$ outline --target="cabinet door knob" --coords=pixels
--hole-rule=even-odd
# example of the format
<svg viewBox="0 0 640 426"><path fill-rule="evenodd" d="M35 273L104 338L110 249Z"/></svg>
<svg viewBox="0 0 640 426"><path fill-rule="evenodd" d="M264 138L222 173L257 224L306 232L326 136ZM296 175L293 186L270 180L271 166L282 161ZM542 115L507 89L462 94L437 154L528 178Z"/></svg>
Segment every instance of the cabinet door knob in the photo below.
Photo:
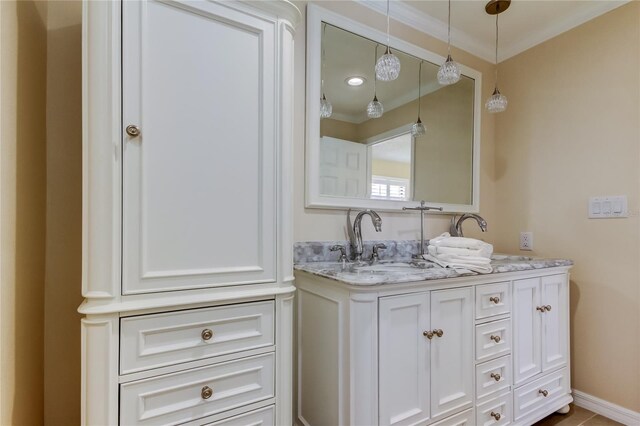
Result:
<svg viewBox="0 0 640 426"><path fill-rule="evenodd" d="M423 336L424 336L431 340L434 336L434 333L431 331L423 331Z"/></svg>
<svg viewBox="0 0 640 426"><path fill-rule="evenodd" d="M438 337L442 337L444 333L443 330L439 329L435 329L437 330L433 330L433 333Z"/></svg>
<svg viewBox="0 0 640 426"><path fill-rule="evenodd" d="M489 414L497 421L499 421L501 419L501 415L500 413L492 412Z"/></svg>
<svg viewBox="0 0 640 426"><path fill-rule="evenodd" d="M140 129L138 126L134 125L128 125L125 130L128 135L132 137L136 137L140 135L141 133Z"/></svg>
<svg viewBox="0 0 640 426"><path fill-rule="evenodd" d="M548 395L548 391L546 390L541 389L540 391L539 389L539 394L541 394L545 397L549 396Z"/></svg>
<svg viewBox="0 0 640 426"><path fill-rule="evenodd" d="M500 298L496 296L494 297L490 297L489 300L490 301L494 303L495 304L501 303L500 302Z"/></svg>
<svg viewBox="0 0 640 426"><path fill-rule="evenodd" d="M501 341L501 337L496 335L491 335L490 338L492 340L496 343L499 343Z"/></svg>
<svg viewBox="0 0 640 426"><path fill-rule="evenodd" d="M207 386L204 386L201 391L201 395L202 399L209 399L213 394L213 389Z"/></svg>
<svg viewBox="0 0 640 426"><path fill-rule="evenodd" d="M502 376L498 373L491 373L490 377L493 378L496 382L499 381L500 381L501 377Z"/></svg>
<svg viewBox="0 0 640 426"><path fill-rule="evenodd" d="M551 311L552 308L551 305L547 305L543 307L545 308L544 309L547 311Z"/></svg>
<svg viewBox="0 0 640 426"><path fill-rule="evenodd" d="M546 309L546 307L544 306L537 306L536 309L538 311L544 313Z"/></svg>
<svg viewBox="0 0 640 426"><path fill-rule="evenodd" d="M208 329L204 329L201 334L201 336L204 341L208 341L209 340L213 337L213 333L212 330Z"/></svg>

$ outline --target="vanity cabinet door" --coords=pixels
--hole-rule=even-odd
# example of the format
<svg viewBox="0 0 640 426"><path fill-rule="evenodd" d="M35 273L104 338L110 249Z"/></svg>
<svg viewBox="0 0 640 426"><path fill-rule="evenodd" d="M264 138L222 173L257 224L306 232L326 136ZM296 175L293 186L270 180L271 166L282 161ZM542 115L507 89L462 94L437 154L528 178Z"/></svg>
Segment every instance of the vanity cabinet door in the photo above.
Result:
<svg viewBox="0 0 640 426"><path fill-rule="evenodd" d="M431 327L434 335L431 341L431 358L430 363L431 385L431 418L442 417L472 405L473 399L474 358L473 341L474 320L473 309L474 302L472 287L465 287L456 289L435 291L431 292Z"/></svg>
<svg viewBox="0 0 640 426"><path fill-rule="evenodd" d="M224 2L139 0L122 3L123 192L123 294L132 294L276 281L276 169L278 150L276 140L278 107L275 83L276 22L234 9L238 3Z"/></svg>
<svg viewBox="0 0 640 426"><path fill-rule="evenodd" d="M567 275L544 276L541 281L542 290L541 295L542 305L545 305L545 312L542 316L542 367L544 372L554 368L566 365L568 358L568 292Z"/></svg>
<svg viewBox="0 0 640 426"><path fill-rule="evenodd" d="M424 335L429 329L429 293L422 293L380 298L379 305L379 425L410 425L424 422L429 419L429 352L430 340Z"/></svg>
<svg viewBox="0 0 640 426"><path fill-rule="evenodd" d="M514 281L513 298L513 331L514 385L518 385L541 372L542 368L541 326L543 313L539 309L541 305L541 294L540 277Z"/></svg>

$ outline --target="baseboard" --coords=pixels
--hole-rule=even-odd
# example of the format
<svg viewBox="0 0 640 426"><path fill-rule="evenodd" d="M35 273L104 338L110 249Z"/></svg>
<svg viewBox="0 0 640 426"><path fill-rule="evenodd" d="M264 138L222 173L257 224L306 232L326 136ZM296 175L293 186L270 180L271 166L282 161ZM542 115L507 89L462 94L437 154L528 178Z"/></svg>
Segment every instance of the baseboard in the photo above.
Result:
<svg viewBox="0 0 640 426"><path fill-rule="evenodd" d="M595 413L611 419L629 426L635 426L640 425L640 413L628 409L596 397L574 389L573 392L574 403L575 405L589 410Z"/></svg>

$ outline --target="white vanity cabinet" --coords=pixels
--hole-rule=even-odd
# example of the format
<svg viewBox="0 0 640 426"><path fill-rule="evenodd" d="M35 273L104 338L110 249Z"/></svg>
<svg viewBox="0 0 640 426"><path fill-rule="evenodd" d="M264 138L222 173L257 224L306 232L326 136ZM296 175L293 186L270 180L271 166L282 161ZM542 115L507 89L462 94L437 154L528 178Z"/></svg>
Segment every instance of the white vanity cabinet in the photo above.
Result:
<svg viewBox="0 0 640 426"><path fill-rule="evenodd" d="M382 285L356 285L302 271L296 273L298 291L298 423L302 425L529 425L572 402L568 364L568 266L536 270ZM537 361L540 367L537 372L523 376ZM543 304L552 306L544 314L534 308Z"/></svg>
<svg viewBox="0 0 640 426"><path fill-rule="evenodd" d="M83 254L82 355L82 423L88 425L179 424L291 424L293 281L292 248L292 150L294 29L302 14L288 1L113 0L83 2Z"/></svg>

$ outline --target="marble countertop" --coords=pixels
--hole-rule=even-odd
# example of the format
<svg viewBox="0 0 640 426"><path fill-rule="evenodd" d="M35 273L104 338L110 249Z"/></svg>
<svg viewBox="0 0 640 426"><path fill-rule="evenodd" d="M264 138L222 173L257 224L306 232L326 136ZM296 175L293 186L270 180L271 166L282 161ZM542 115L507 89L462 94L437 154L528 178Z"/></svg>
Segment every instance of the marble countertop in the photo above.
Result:
<svg viewBox="0 0 640 426"><path fill-rule="evenodd" d="M449 268L443 268L430 262L421 260L382 260L372 266L366 263L357 264L332 261L302 262L294 265L295 269L356 286L369 286L398 283L402 283L480 275L476 273L459 273ZM572 260L562 259L550 259L503 255L494 254L492 258L493 274L567 266L573 265Z"/></svg>

